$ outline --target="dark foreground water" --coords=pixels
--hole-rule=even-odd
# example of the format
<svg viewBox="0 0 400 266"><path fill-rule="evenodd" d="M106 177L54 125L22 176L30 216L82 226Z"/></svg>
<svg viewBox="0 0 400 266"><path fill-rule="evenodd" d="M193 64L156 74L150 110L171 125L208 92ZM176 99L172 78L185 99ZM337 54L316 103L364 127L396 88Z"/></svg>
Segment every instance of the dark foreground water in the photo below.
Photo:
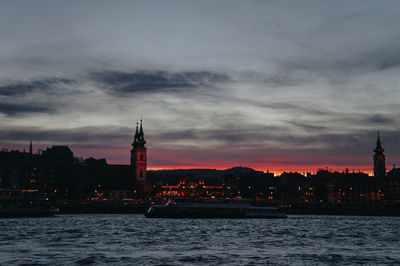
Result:
<svg viewBox="0 0 400 266"><path fill-rule="evenodd" d="M195 220L191 219L147 219L140 215L113 215L61 215L51 218L0 219L0 263L4 265L27 264L48 264L52 265L79 264L106 264L131 265L166 264L170 265L205 264L215 265L220 264L277 264L281 265L294 264L304 265L321 264L400 264L400 218L386 217L297 216L291 216L287 219L277 220L250 219L246 220L214 219Z"/></svg>

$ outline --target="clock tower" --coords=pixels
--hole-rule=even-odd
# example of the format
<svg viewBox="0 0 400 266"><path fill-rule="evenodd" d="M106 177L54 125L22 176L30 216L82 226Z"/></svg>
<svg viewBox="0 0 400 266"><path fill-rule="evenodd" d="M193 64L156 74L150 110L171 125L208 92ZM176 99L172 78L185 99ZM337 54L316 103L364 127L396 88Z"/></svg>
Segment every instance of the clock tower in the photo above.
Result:
<svg viewBox="0 0 400 266"><path fill-rule="evenodd" d="M145 146L146 142L144 138L143 126L142 125L142 120L140 120L140 129L138 123L136 123L136 130L134 140L132 144L133 147L131 151L131 166L133 167L135 175L136 181L141 183L145 183L146 181L147 157L147 150Z"/></svg>

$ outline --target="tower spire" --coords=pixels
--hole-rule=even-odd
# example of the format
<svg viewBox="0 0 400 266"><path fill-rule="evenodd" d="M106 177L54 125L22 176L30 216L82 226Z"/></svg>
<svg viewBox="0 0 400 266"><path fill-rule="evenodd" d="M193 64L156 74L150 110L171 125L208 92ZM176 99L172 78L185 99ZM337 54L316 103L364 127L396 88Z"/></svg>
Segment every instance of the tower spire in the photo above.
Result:
<svg viewBox="0 0 400 266"><path fill-rule="evenodd" d="M30 140L29 153L29 155L32 155L32 151L33 153L32 148L33 148L32 143L32 137Z"/></svg>
<svg viewBox="0 0 400 266"><path fill-rule="evenodd" d="M140 140L144 140L144 135L142 122L142 118L141 117L140 123L140 127L139 134Z"/></svg>
<svg viewBox="0 0 400 266"><path fill-rule="evenodd" d="M380 135L380 131L378 131L377 140L376 149L375 147L374 152L383 153L384 151L384 150L381 144Z"/></svg>
<svg viewBox="0 0 400 266"><path fill-rule="evenodd" d="M138 124L138 120L137 118L136 124L136 128L134 138L134 142L133 140L132 146L135 146L138 141L139 137L139 131Z"/></svg>
<svg viewBox="0 0 400 266"><path fill-rule="evenodd" d="M378 131L377 142L377 147L383 148L381 146L380 135L380 131Z"/></svg>
<svg viewBox="0 0 400 266"><path fill-rule="evenodd" d="M380 132L378 131L377 141L376 144L376 148L374 149L374 153L375 153L373 157L374 165L374 176L378 178L384 178L386 175L385 159L384 150L381 144L380 136Z"/></svg>
<svg viewBox="0 0 400 266"><path fill-rule="evenodd" d="M133 143L133 145L132 143L133 148L131 151L131 164L134 169L136 181L140 182L142 183L146 181L147 158L147 150L145 146L146 142L144 138L143 125L142 116L140 120L140 126L137 120L136 127L135 139Z"/></svg>

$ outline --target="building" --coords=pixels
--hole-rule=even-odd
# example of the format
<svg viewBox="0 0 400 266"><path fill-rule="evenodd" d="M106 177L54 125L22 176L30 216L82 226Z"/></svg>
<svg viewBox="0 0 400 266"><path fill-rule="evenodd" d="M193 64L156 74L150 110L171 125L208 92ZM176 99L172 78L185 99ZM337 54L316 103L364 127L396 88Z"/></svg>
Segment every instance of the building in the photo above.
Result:
<svg viewBox="0 0 400 266"><path fill-rule="evenodd" d="M140 183L145 183L147 179L147 150L145 146L146 142L144 138L143 126L142 125L142 119L140 122L140 129L138 123L136 125L136 130L133 143L132 142L131 159L131 165L134 170L135 176L136 181Z"/></svg>
<svg viewBox="0 0 400 266"><path fill-rule="evenodd" d="M305 192L308 181L307 177L299 173L291 173L293 172L287 173L285 172L280 175L279 180L279 184L278 188L279 192L279 198L285 202L305 202Z"/></svg>
<svg viewBox="0 0 400 266"><path fill-rule="evenodd" d="M384 198L385 202L392 203L400 203L400 168L397 168L393 167L393 169L388 172L386 177L383 182L383 190Z"/></svg>
<svg viewBox="0 0 400 266"><path fill-rule="evenodd" d="M86 200L92 198L93 191L98 190L99 185L102 189L103 193L102 199L115 198L126 198L127 196L144 197L149 193L149 186L146 182L147 178L146 165L147 167L146 149L142 121L140 121L140 128L137 122L136 129L136 133L132 144L133 148L131 151L131 165L108 165L105 159L99 159L89 158L85 160L74 157L74 154L68 146L53 146L41 152L33 153L32 140L29 146L29 152L11 151L4 149L0 152L0 187L5 188L32 189L40 190L43 194L56 199Z"/></svg>
<svg viewBox="0 0 400 266"><path fill-rule="evenodd" d="M376 147L374 150L373 160L374 170L374 178L363 173L348 173L347 169L345 173L333 173L330 182L327 183L328 191L328 201L331 203L344 203L348 204L357 203L366 203L394 201L398 198L397 194L396 181L395 170L390 178L386 176L385 158L384 151L381 142L379 132L378 133Z"/></svg>
<svg viewBox="0 0 400 266"><path fill-rule="evenodd" d="M25 187L30 182L33 162L33 157L29 153L17 151L10 151L3 149L0 153L0 188L18 188Z"/></svg>
<svg viewBox="0 0 400 266"><path fill-rule="evenodd" d="M69 147L67 146L52 146L51 148L47 148L46 150L42 152L42 157L46 160L54 164L72 164L74 161L74 157L73 153ZM30 145L30 153L32 149Z"/></svg>
<svg viewBox="0 0 400 266"><path fill-rule="evenodd" d="M364 173L358 172L360 173L334 173L333 175L334 181L328 185L328 202L333 203L344 203L348 204L357 203L364 203L381 202L383 198L384 194L382 192L381 185L379 180Z"/></svg>
<svg viewBox="0 0 400 266"><path fill-rule="evenodd" d="M192 174L188 175L177 179L177 183L171 184L165 184L161 185L161 190L158 194L158 196L166 196L187 197L204 197L208 198L215 197L224 197L224 187L221 185L214 185L206 184L204 178L201 178Z"/></svg>

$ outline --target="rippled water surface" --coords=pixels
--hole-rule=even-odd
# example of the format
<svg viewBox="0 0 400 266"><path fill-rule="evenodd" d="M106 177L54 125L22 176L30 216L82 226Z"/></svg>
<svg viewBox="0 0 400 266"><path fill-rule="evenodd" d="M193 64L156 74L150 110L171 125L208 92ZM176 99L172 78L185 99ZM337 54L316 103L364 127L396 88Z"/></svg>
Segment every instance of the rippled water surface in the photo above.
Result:
<svg viewBox="0 0 400 266"><path fill-rule="evenodd" d="M351 217L329 216L291 216L287 219L279 220L251 219L238 220L224 219L147 219L140 215L105 215L61 215L51 218L0 219L0 261L1 265L20 264L116 264L120 265L145 264L167 264L171 265L194 264L278 264L282 265L293 264L366 264L400 264L400 218L388 217Z"/></svg>

